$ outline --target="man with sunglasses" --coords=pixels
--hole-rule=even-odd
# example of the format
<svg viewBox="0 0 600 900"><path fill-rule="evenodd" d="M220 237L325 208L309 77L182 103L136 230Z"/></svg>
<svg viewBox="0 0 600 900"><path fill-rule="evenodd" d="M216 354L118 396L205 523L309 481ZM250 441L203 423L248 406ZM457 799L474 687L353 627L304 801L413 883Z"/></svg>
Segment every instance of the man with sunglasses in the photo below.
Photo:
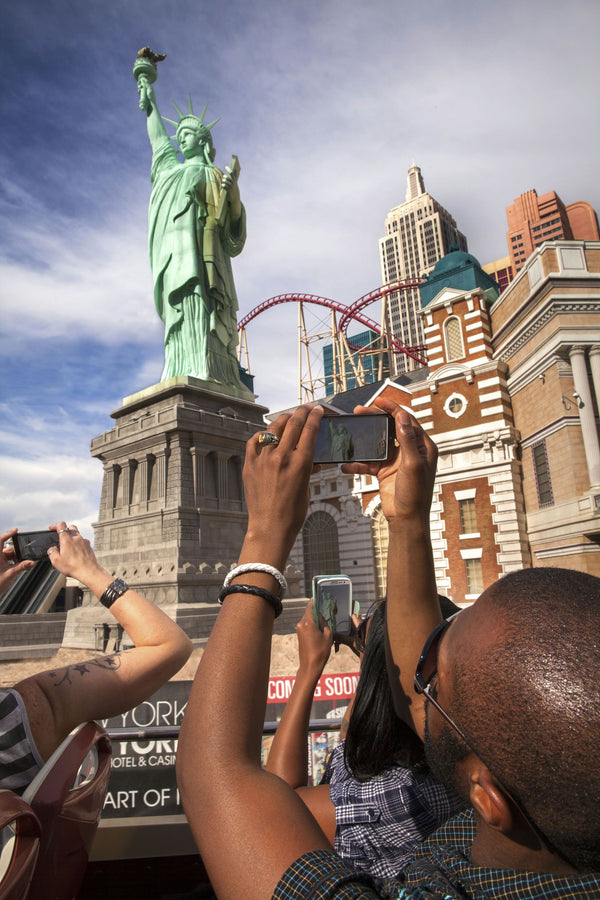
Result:
<svg viewBox="0 0 600 900"><path fill-rule="evenodd" d="M393 894L398 900L600 897L600 767L597 750L600 745L599 689L600 581L580 573L538 569L505 577L448 624L442 622L435 583L429 528L429 511L435 475L437 449L410 415L395 404L380 399L380 407L395 417L398 454L381 466L346 464L344 471L378 475L383 510L389 522L387 635L389 644L388 666L398 712L425 741L430 764L441 779L471 802L474 811L454 819L423 843ZM281 610L282 571L307 511L309 482L322 409L304 406L270 425L278 441L262 447L257 434L247 444L244 481L249 520L238 571L221 593L223 605L204 652L190 695L180 734L177 771L183 805L218 900L376 899L372 885L345 865L296 793L280 778L260 768L260 748L266 700L273 619Z"/></svg>
<svg viewBox="0 0 600 900"><path fill-rule="evenodd" d="M429 517L437 458L436 446L406 411L383 398L377 404L395 418L400 451L393 463L368 472L378 476L383 510L389 523L388 578L388 666L398 714L424 739L428 764L438 779L469 801L473 811L459 815L426 841L403 876L406 890L444 885L448 897L579 897L600 896L600 718L597 713L600 702L600 579L585 573L555 568L536 568L508 574L486 590L474 605L443 621L437 601L429 526ZM346 472L366 473L366 466L344 466Z"/></svg>

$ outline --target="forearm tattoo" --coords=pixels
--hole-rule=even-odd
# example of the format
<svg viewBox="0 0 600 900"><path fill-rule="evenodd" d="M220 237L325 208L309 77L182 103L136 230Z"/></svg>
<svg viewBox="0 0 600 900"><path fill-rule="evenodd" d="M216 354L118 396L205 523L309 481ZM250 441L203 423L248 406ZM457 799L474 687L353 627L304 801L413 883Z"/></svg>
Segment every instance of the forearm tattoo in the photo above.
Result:
<svg viewBox="0 0 600 900"><path fill-rule="evenodd" d="M81 677L90 672L93 667L108 670L116 670L120 668L121 662L121 656L118 652L108 656L96 659L88 660L82 663L68 665L64 668L48 671L48 676L54 681L54 688L66 684L71 684L76 672Z"/></svg>

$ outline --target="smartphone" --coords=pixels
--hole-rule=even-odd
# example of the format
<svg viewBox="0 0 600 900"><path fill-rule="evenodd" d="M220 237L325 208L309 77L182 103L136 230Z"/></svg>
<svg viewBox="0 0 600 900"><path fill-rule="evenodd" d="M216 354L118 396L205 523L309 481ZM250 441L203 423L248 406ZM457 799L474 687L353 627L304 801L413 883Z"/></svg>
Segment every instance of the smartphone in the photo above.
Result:
<svg viewBox="0 0 600 900"><path fill-rule="evenodd" d="M15 554L16 561L31 560L39 560L47 555L47 551L50 547L59 545L59 536L57 532L46 530L44 531L24 532L22 533L18 532L12 537Z"/></svg>
<svg viewBox="0 0 600 900"><path fill-rule="evenodd" d="M319 615L323 617L332 632L344 635L350 635L352 626L351 616L352 612L352 583L348 576L340 574L330 576L318 575L313 577L313 606L316 624L320 626Z"/></svg>
<svg viewBox="0 0 600 900"><path fill-rule="evenodd" d="M394 419L386 413L368 415L326 415L322 418L316 443L314 459L315 463L374 462L384 461L390 457L393 450L395 431Z"/></svg>

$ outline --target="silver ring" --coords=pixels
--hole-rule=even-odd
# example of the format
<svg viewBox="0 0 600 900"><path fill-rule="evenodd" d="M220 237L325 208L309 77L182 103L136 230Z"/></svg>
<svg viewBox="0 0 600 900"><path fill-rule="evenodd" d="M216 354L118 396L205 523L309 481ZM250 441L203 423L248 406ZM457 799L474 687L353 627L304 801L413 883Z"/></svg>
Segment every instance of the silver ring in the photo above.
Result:
<svg viewBox="0 0 600 900"><path fill-rule="evenodd" d="M55 552L57 548L54 546L49 547L47 553L49 555L54 552Z"/></svg>
<svg viewBox="0 0 600 900"><path fill-rule="evenodd" d="M57 531L58 534L65 533L65 532L67 533L69 532L69 528L65 528Z"/></svg>
<svg viewBox="0 0 600 900"><path fill-rule="evenodd" d="M278 445L280 441L279 437L273 433L267 431L258 434L258 443L261 445Z"/></svg>

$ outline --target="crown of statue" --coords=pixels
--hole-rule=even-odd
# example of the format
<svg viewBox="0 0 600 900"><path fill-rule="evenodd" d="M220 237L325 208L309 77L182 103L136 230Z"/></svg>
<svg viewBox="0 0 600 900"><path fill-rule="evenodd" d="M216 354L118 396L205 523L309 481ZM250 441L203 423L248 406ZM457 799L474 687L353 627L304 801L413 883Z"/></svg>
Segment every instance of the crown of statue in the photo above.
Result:
<svg viewBox="0 0 600 900"><path fill-rule="evenodd" d="M183 113L176 103L172 102L180 117L179 121L175 121L163 116L163 119L176 127L176 134L170 137L177 140L181 130L186 127L191 128L200 133L204 140L212 142L211 128L220 120L218 118L208 125L204 123L204 117L208 104L205 105L200 116L196 116L193 111L191 95L188 95L189 105L189 113Z"/></svg>

